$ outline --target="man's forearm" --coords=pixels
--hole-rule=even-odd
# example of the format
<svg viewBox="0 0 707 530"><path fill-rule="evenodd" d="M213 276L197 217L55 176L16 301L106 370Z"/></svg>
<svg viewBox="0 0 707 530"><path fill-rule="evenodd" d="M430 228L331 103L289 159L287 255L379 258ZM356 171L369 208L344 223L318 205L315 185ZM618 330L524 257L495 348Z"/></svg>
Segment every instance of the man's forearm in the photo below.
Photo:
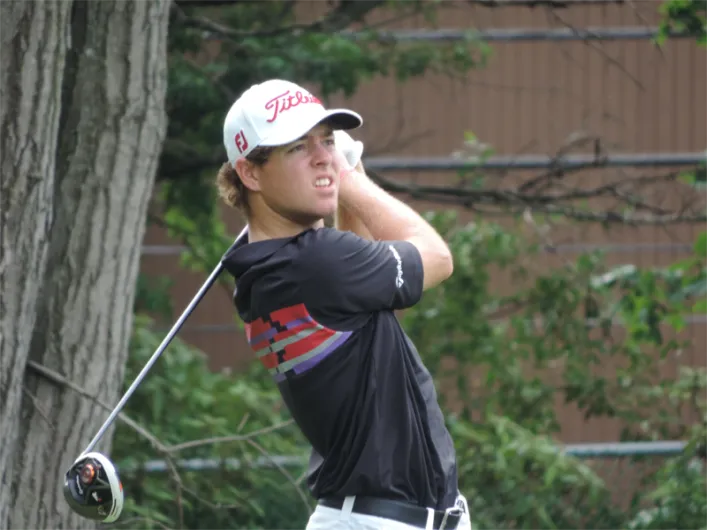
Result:
<svg viewBox="0 0 707 530"><path fill-rule="evenodd" d="M339 202L342 209L360 221L371 233L377 240L395 240L418 236L426 236L446 247L445 243L433 228L413 209L401 201L386 192L361 172L353 172L343 178L355 180L347 183L350 187L346 194L342 194Z"/></svg>
<svg viewBox="0 0 707 530"><path fill-rule="evenodd" d="M350 180L345 183L346 188L340 197L340 205L353 217L357 218L376 240L408 240L420 250L425 270L425 289L436 285L451 275L453 267L451 254L444 240L415 210L386 192L374 183L362 172L353 172L343 178Z"/></svg>
<svg viewBox="0 0 707 530"><path fill-rule="evenodd" d="M363 238L370 240L375 240L369 229L367 227L359 217L346 207L341 204L340 203L335 216L335 227L340 230L352 232ZM354 169L359 172L365 173L363 166L360 160Z"/></svg>

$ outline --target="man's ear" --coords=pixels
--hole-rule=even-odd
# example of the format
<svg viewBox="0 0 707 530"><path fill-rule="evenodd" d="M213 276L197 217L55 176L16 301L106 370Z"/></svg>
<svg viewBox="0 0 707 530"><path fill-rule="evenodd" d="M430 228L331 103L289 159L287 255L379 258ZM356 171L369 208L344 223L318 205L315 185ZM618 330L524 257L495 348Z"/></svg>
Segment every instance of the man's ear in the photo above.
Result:
<svg viewBox="0 0 707 530"><path fill-rule="evenodd" d="M255 164L243 158L240 158L235 162L234 167L245 187L251 191L260 191L260 181L259 183L260 172Z"/></svg>

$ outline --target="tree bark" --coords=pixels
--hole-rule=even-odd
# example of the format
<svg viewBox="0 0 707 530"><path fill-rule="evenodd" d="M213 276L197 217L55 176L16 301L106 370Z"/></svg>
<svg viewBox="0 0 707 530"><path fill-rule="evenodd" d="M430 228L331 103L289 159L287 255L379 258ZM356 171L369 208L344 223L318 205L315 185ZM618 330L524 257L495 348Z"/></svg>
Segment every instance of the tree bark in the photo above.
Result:
<svg viewBox="0 0 707 530"><path fill-rule="evenodd" d="M18 466L15 459L21 407L23 375L35 325L40 285L44 274L53 210L52 205L62 80L68 37L66 29L72 2L55 2L44 5L20 0L0 3L0 55L3 67L0 71L0 164L2 181L0 185L0 434L0 528L8 528L9 511L15 497L10 485Z"/></svg>
<svg viewBox="0 0 707 530"><path fill-rule="evenodd" d="M56 30L53 34L26 17L25 35L14 40L15 47L26 49L25 57L15 61L6 76L29 78L16 92L30 102L43 97L37 92L50 90L23 73L29 64L42 72L48 84L63 80L60 99L54 87L54 113L36 104L3 108L3 219L3 259L13 249L28 249L11 260L0 278L3 340L0 352L0 429L3 434L0 455L3 482L0 491L0 528L87 528L95 525L71 513L61 494L64 473L103 423L108 413L70 391L25 370L27 359L43 364L107 403L118 403L132 324L132 308L147 210L165 130L166 52L169 0L143 0L61 1L16 3L14 10L28 12L41 19L56 19ZM46 150L47 167L24 169L9 165L22 151L5 139L6 121L15 126L16 145L39 145ZM45 60L29 43L41 42L40 49L68 48L65 60ZM38 140L23 130L30 123L44 136L53 125L54 138ZM37 181L34 203L17 183ZM7 193L20 197L13 211L5 208ZM111 431L96 448L109 455ZM12 446L6 447L7 432L16 434ZM6 166L17 182L6 178ZM27 155L36 165L38 155Z"/></svg>

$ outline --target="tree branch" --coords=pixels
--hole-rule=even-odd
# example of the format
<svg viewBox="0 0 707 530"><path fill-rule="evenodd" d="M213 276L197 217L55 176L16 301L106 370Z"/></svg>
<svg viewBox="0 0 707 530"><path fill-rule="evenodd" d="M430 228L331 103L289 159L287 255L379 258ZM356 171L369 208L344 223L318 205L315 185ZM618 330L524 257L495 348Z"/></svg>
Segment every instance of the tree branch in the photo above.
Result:
<svg viewBox="0 0 707 530"><path fill-rule="evenodd" d="M250 439L261 435L270 433L293 424L293 420L288 420L272 426L253 431L245 435L235 435L216 437L190 441L166 447L166 450L171 453L175 453L181 451L206 445L213 445L223 443L228 443L238 441L246 441Z"/></svg>
<svg viewBox="0 0 707 530"><path fill-rule="evenodd" d="M460 207L485 214L517 216L528 212L555 215L579 221L631 225L658 225L707 222L707 217L705 196L686 184L682 188L688 193L680 194L671 192L671 198L681 203L671 207L664 206L665 186L679 186L680 171L631 176L620 170L605 174L600 178L583 178L582 171L601 169L608 172L605 162L607 154L599 138L584 134L565 144L550 161L548 169L513 186L506 182L509 172L505 170L488 185L473 187L479 180L462 176L458 184L436 185L418 185L389 178L376 171L368 169L368 175L386 191L406 195L414 199ZM563 163L563 157L575 147L593 147L594 159L586 164L569 167ZM602 208L578 205L590 202L602 201ZM472 152L476 147L472 145L467 148ZM470 155L457 153L462 158ZM472 176L480 174L477 169Z"/></svg>
<svg viewBox="0 0 707 530"><path fill-rule="evenodd" d="M309 505L307 497L298 483L283 466L273 459L271 455L266 450L251 439L247 439L246 442L247 443L256 449L264 456L271 461L272 464L285 476L295 489L306 508L309 515L311 515L312 511Z"/></svg>
<svg viewBox="0 0 707 530"><path fill-rule="evenodd" d="M149 525L155 525L165 530L172 530L172 529L160 521L147 517L132 517L134 518L122 519L122 518L112 524L111 526L121 528L119 527L123 527L131 530L136 528L140 528L142 526L138 523L146 523Z"/></svg>
<svg viewBox="0 0 707 530"><path fill-rule="evenodd" d="M268 29L252 30L240 30L221 24L203 16L189 16L177 8L177 21L184 26L208 31L214 35L238 41L245 38L267 38L285 34L300 35L304 33L335 33L364 18L366 14L384 4L384 0L370 0L362 1L340 0L337 6L329 11L326 15L311 23L296 23L288 25L279 25Z"/></svg>
<svg viewBox="0 0 707 530"><path fill-rule="evenodd" d="M201 8L218 7L226 6L228 5L233 6L239 4L244 3L244 0L174 0L174 4L180 7L197 7ZM245 0L246 3L253 0Z"/></svg>
<svg viewBox="0 0 707 530"><path fill-rule="evenodd" d="M69 389L81 396L87 398L92 402L98 405L106 411L110 412L114 409L81 387L70 381L57 372L46 367L32 360L27 360L27 368L39 375L58 385ZM149 441L154 448L164 455L169 456L166 446L157 438L122 412L117 417L142 437Z"/></svg>

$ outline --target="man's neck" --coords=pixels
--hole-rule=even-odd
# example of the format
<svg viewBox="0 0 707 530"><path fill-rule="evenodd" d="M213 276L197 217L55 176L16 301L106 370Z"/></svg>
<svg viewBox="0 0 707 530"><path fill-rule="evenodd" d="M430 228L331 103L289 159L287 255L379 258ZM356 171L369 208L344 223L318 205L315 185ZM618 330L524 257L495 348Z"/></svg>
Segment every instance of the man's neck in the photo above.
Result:
<svg viewBox="0 0 707 530"><path fill-rule="evenodd" d="M248 221L248 240L250 243L272 239L292 237L311 228L318 229L324 227L324 221L321 219L313 223L307 224L298 223L280 215L268 208L268 212L259 212L253 211Z"/></svg>

